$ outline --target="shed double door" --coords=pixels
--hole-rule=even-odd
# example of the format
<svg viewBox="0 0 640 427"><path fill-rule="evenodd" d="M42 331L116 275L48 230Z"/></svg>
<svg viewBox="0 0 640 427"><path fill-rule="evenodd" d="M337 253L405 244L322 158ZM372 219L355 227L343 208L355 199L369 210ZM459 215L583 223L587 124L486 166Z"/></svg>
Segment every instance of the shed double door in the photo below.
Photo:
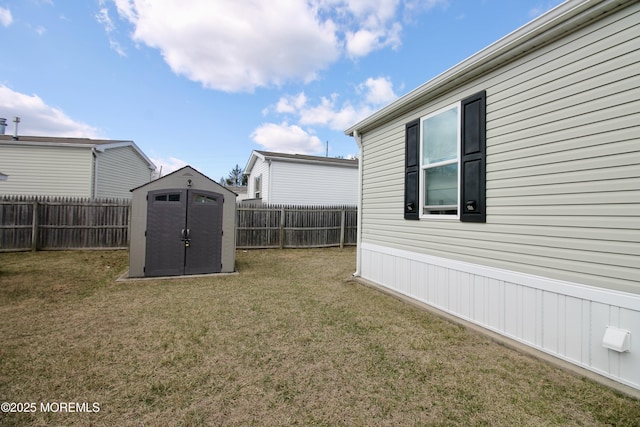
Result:
<svg viewBox="0 0 640 427"><path fill-rule="evenodd" d="M223 195L206 191L187 189L151 190L147 196L147 215L145 276L165 276L189 274L200 274L220 272L221 267Z"/></svg>

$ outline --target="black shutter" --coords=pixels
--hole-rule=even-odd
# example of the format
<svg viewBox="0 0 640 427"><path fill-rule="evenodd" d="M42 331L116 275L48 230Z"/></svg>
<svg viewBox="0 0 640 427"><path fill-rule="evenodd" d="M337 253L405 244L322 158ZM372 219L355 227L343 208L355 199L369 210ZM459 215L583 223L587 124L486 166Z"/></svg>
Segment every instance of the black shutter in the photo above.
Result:
<svg viewBox="0 0 640 427"><path fill-rule="evenodd" d="M462 100L462 127L461 156L460 160L461 168L461 182L460 195L461 211L460 220L467 222L486 222L486 101L486 92L482 91Z"/></svg>
<svg viewBox="0 0 640 427"><path fill-rule="evenodd" d="M420 161L419 157L420 149L419 139L420 135L420 120L417 119L406 124L405 135L405 186L404 209L404 218L410 220L419 220L419 181Z"/></svg>

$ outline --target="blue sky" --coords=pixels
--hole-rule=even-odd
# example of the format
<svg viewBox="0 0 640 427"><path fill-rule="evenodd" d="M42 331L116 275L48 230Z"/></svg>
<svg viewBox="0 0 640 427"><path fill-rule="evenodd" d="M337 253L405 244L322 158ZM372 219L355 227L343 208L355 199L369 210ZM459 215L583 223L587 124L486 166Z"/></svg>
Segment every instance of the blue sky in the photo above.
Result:
<svg viewBox="0 0 640 427"><path fill-rule="evenodd" d="M324 155L328 141L329 155L347 157L357 154L357 145L343 130L561 3L557 0L119 0L0 0L0 117L8 118L7 134L14 132L13 116L21 117L18 132L23 135L82 137L133 140L166 173L188 163L214 180L226 177L236 164L244 167L253 149L292 153Z"/></svg>

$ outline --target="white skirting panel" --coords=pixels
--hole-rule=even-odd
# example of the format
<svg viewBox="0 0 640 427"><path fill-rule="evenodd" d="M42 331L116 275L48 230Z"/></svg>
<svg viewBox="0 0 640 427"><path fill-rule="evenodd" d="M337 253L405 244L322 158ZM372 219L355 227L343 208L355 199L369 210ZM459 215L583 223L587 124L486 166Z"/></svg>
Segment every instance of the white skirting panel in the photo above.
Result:
<svg viewBox="0 0 640 427"><path fill-rule="evenodd" d="M360 243L360 274L362 278L400 293L458 317L629 386L640 390L640 295L608 290L473 264L365 243ZM602 342L608 325L630 332L630 350L622 353L603 347Z"/></svg>

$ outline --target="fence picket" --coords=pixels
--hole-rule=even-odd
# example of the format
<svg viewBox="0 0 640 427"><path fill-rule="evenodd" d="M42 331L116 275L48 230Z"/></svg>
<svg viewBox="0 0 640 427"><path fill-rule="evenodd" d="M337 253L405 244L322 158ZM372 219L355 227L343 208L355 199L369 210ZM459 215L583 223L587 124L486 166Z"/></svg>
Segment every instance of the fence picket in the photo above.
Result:
<svg viewBox="0 0 640 427"><path fill-rule="evenodd" d="M283 205L249 205L241 204L237 206L236 229L236 245L237 249L262 248L299 248L355 245L357 232L357 206L305 206Z"/></svg>
<svg viewBox="0 0 640 427"><path fill-rule="evenodd" d="M75 249L129 248L130 201L125 199L87 199L32 196L0 196L0 251ZM236 245L237 249L262 248L295 248L355 245L357 233L357 208L353 206L238 205L236 213Z"/></svg>
<svg viewBox="0 0 640 427"><path fill-rule="evenodd" d="M89 199L31 196L1 196L0 201L0 251L61 249L128 248L128 218L130 207L130 201L125 199Z"/></svg>

